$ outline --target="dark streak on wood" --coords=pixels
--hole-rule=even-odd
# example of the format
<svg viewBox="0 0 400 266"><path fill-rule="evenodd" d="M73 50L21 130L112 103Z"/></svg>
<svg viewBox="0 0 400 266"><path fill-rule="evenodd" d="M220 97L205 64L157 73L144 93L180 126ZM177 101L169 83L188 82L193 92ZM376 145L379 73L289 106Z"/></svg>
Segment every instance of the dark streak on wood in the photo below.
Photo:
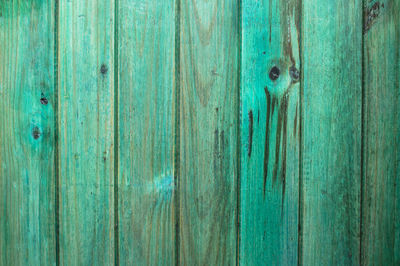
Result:
<svg viewBox="0 0 400 266"><path fill-rule="evenodd" d="M279 99L275 96L273 96L268 92L268 88L266 86L265 90L267 105L266 128L266 134L264 152L264 160L263 183L263 192L265 197L266 186L266 182L268 174L269 158L270 143L270 138L272 127L272 120L274 112L275 107L278 103L277 125L276 129L275 142L275 158L273 171L272 175L272 179L273 185L275 184L279 173L279 179L282 184L282 207L283 207L286 179L286 165L287 135L287 130L288 108L289 96L287 92ZM296 110L296 116L295 120L297 120L297 107Z"/></svg>
<svg viewBox="0 0 400 266"><path fill-rule="evenodd" d="M297 129L297 119L298 107L298 103L296 103L296 109L295 113L294 122L293 129L294 127L293 133L293 137L297 136L296 135Z"/></svg>
<svg viewBox="0 0 400 266"><path fill-rule="evenodd" d="M269 0L269 41L271 44L272 36L272 0Z"/></svg>
<svg viewBox="0 0 400 266"><path fill-rule="evenodd" d="M274 185L276 181L278 168L279 163L280 153L282 125L282 109L283 105L282 103L279 107L278 112L278 117L276 133L275 146L275 159L273 171L273 178L272 180ZM270 128L266 130L271 130L271 128Z"/></svg>
<svg viewBox="0 0 400 266"><path fill-rule="evenodd" d="M292 43L292 37L291 30L292 32L291 23L291 18L294 18L295 22L295 26L297 30L297 36L299 41L299 32L300 12L295 12L296 10L300 10L300 5L301 1L293 0L284 0L286 1L281 0L279 3L280 17L285 18L281 20L281 24L280 28L282 32L281 33L281 42L283 46L283 49L285 56L288 56L292 65L295 66L295 59L293 54ZM298 40L298 44L300 43Z"/></svg>
<svg viewBox="0 0 400 266"><path fill-rule="evenodd" d="M271 97L268 91L268 87L265 87L265 91L267 104L266 126L266 131L265 136L266 134L265 140L264 155L264 159L263 186L263 192L265 198L266 185L266 181L268 173L269 150L269 135L270 131L269 128L271 112Z"/></svg>
<svg viewBox="0 0 400 266"><path fill-rule="evenodd" d="M380 2L376 2L369 8L364 11L364 24L363 33L365 34L372 26L381 13L381 8L384 8L384 4L380 4Z"/></svg>
<svg viewBox="0 0 400 266"><path fill-rule="evenodd" d="M253 132L253 113L251 109L249 113L248 112L249 122L249 133L248 150L248 156L251 157L252 148Z"/></svg>

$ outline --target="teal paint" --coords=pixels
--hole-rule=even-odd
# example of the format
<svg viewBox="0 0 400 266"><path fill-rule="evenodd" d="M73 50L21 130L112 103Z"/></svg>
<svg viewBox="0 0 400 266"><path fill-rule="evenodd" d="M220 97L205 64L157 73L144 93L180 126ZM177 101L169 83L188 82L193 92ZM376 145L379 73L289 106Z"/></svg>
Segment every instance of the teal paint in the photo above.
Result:
<svg viewBox="0 0 400 266"><path fill-rule="evenodd" d="M400 263L399 120L400 41L399 20L400 4L398 0L364 1L267 0L215 1L139 1L15 0L0 2L0 265L85 264L114 265L194 265L201 264L224 265L338 265L396 265Z"/></svg>

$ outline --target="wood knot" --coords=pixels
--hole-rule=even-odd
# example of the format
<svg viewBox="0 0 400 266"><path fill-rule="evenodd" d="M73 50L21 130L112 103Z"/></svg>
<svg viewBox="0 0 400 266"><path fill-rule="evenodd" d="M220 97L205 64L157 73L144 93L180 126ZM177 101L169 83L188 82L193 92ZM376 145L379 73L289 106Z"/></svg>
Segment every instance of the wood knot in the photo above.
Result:
<svg viewBox="0 0 400 266"><path fill-rule="evenodd" d="M36 126L37 127L34 127L32 131L32 135L35 140L39 139L39 138L41 135L40 129Z"/></svg>
<svg viewBox="0 0 400 266"><path fill-rule="evenodd" d="M108 67L104 64L102 64L100 70L101 74L103 74L103 75L107 73L108 71Z"/></svg>
<svg viewBox="0 0 400 266"><path fill-rule="evenodd" d="M46 105L48 104L48 99L45 97L44 97L40 98L40 100L41 104Z"/></svg>
<svg viewBox="0 0 400 266"><path fill-rule="evenodd" d="M277 66L273 66L270 71L269 74L269 78L273 81L277 80L278 79L280 74L280 70Z"/></svg>
<svg viewBox="0 0 400 266"><path fill-rule="evenodd" d="M364 22L363 33L365 34L372 26L375 22L376 20L379 16L381 12L381 8L384 8L384 4L379 2L375 2L374 5L364 11Z"/></svg>
<svg viewBox="0 0 400 266"><path fill-rule="evenodd" d="M290 67L289 72L291 78L293 82L297 82L299 80L300 74L299 70L298 70L294 65Z"/></svg>

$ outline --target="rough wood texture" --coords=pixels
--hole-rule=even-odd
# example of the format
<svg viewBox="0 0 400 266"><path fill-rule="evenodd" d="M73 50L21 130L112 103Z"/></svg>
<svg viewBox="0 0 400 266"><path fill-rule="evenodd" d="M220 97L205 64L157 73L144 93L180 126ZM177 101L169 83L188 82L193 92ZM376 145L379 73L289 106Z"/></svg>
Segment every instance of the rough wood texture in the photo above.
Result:
<svg viewBox="0 0 400 266"><path fill-rule="evenodd" d="M236 222L237 188L237 159L238 149L237 145L239 96L238 85L239 40L238 23L238 2L234 0L211 1L203 0L196 1L181 0L180 53L180 159L179 198L180 202L179 239L180 265L235 265L237 234Z"/></svg>
<svg viewBox="0 0 400 266"><path fill-rule="evenodd" d="M362 30L361 0L340 0L336 1L303 1L302 22L303 110L302 177L302 260L303 265L355 265L360 263L360 220L361 154L361 106Z"/></svg>
<svg viewBox="0 0 400 266"><path fill-rule="evenodd" d="M0 265L349 265L400 265L400 0L15 0L0 0Z"/></svg>
<svg viewBox="0 0 400 266"><path fill-rule="evenodd" d="M60 264L65 265L109 265L114 263L114 205L113 201L114 181L114 70L113 48L114 34L114 1L86 0L64 0L59 2L58 57L59 119L59 129L60 205Z"/></svg>
<svg viewBox="0 0 400 266"><path fill-rule="evenodd" d="M54 138L54 78L53 74L54 40L53 30L54 24L54 1L0 1L0 265L55 265L55 243Z"/></svg>
<svg viewBox="0 0 400 266"><path fill-rule="evenodd" d="M120 241L119 256L121 265L175 265L175 239L173 150L174 138L174 105L173 101L174 87L175 0L161 1L150 0L142 1L120 0L118 11L119 100L118 104L119 126L119 162L118 166L119 178L119 237Z"/></svg>
<svg viewBox="0 0 400 266"><path fill-rule="evenodd" d="M365 1L364 10L364 114L363 118L364 128L364 149L362 231L362 265L400 265L400 182L399 178L400 170L399 166L400 154L399 143L400 131L400 25L400 0L387 0L385 1Z"/></svg>
<svg viewBox="0 0 400 266"><path fill-rule="evenodd" d="M297 264L298 244L299 152L300 141L299 136L300 104L299 99L300 59L299 49L300 27L300 1L294 0L289 1L273 0L256 1L244 0L242 4L242 34L241 109L241 197L240 265L293 265Z"/></svg>

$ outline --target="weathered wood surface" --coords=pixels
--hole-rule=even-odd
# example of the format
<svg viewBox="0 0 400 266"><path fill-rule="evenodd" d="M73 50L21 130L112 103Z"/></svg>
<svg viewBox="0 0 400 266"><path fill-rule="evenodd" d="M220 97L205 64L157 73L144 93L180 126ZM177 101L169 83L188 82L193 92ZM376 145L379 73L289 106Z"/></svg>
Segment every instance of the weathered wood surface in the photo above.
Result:
<svg viewBox="0 0 400 266"><path fill-rule="evenodd" d="M296 265L298 260L298 208L299 192L300 102L300 53L300 1L295 0L287 1L261 1L243 0L242 5L242 45L241 100L241 181L240 214L241 218L240 243L240 265Z"/></svg>
<svg viewBox="0 0 400 266"><path fill-rule="evenodd" d="M118 130L119 138L118 173L119 249L119 260L121 265L175 265L175 254L174 170L174 88L175 0L157 1L150 0L142 1L120 0L118 11L118 95Z"/></svg>
<svg viewBox="0 0 400 266"><path fill-rule="evenodd" d="M208 1L204 0L196 1L182 0L180 8L180 104L180 129L179 192L179 207L180 211L179 228L179 261L181 265L234 265L236 260L237 232L236 224L237 214L237 186L238 170L237 159L238 149L237 140L239 115L239 86L238 82L239 40L238 2L234 0Z"/></svg>
<svg viewBox="0 0 400 266"><path fill-rule="evenodd" d="M54 1L19 1L0 1L0 265L54 265L56 260L55 215L54 142L54 60Z"/></svg>
<svg viewBox="0 0 400 266"><path fill-rule="evenodd" d="M59 121L58 125L59 133L59 185L60 265L109 265L114 263L114 117L114 0L91 0L59 1L59 10L58 14L59 24L57 36L58 47L58 113Z"/></svg>
<svg viewBox="0 0 400 266"><path fill-rule="evenodd" d="M387 0L385 1L365 1L364 6L364 95L363 134L364 138L363 161L363 190L361 246L362 265L400 265L400 147L400 108L400 10L400 0Z"/></svg>
<svg viewBox="0 0 400 266"><path fill-rule="evenodd" d="M360 218L361 140L362 70L362 3L358 0L339 0L337 1L304 1L302 9L302 91L303 95L302 138L301 205L302 213L300 262L304 265L355 265L360 263Z"/></svg>
<svg viewBox="0 0 400 266"><path fill-rule="evenodd" d="M400 136L400 0L339 0L335 1L299 0L218 0L168 0L164 1L138 0L2 0L0 4L0 265L367 265L400 265L400 188L399 184Z"/></svg>

